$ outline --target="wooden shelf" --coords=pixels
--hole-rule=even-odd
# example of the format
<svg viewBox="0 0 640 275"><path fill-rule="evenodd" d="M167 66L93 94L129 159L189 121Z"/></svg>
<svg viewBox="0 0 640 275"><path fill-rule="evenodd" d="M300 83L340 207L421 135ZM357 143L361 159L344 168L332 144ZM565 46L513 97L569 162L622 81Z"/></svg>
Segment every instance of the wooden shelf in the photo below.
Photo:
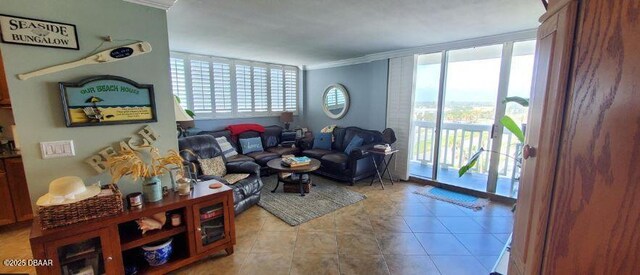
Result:
<svg viewBox="0 0 640 275"><path fill-rule="evenodd" d="M202 223L217 219L225 216L224 215L222 212L221 214L211 217L204 219L199 220L202 222L200 223Z"/></svg>
<svg viewBox="0 0 640 275"><path fill-rule="evenodd" d="M97 250L89 252L79 255L74 256L61 260L60 263L62 265L66 265L79 260L97 257L101 257L100 256L102 252L100 249Z"/></svg>
<svg viewBox="0 0 640 275"><path fill-rule="evenodd" d="M169 224L163 228L159 230L154 230L150 231L143 235L131 234L121 235L121 250L123 251L127 250L147 244L152 242L161 240L184 232L186 231L186 226L182 225L174 227Z"/></svg>
<svg viewBox="0 0 640 275"><path fill-rule="evenodd" d="M143 265L139 270L138 274L164 274L168 271L173 270L182 265L187 264L184 262L190 262L187 255L173 255L168 262L162 265L158 266L150 266L147 264Z"/></svg>

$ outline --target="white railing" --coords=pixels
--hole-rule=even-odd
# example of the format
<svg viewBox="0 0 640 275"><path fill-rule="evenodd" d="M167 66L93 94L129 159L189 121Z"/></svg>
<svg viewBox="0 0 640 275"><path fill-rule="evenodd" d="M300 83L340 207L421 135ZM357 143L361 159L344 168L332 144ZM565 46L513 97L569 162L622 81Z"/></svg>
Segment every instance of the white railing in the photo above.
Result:
<svg viewBox="0 0 640 275"><path fill-rule="evenodd" d="M456 123L444 123L442 128L439 167L441 169L458 169L466 163L468 159L481 147L491 151L491 125L480 125ZM413 144L411 151L410 160L419 162L424 165L433 165L433 157L435 138L435 123L424 121L414 121ZM518 141L513 134L504 130L501 153L511 156L515 155L518 145ZM499 175L508 177L512 177L514 166L514 160L501 155L501 160L498 169ZM489 165L490 153L485 153L479 158L475 167L469 171L472 172L487 174L489 169Z"/></svg>

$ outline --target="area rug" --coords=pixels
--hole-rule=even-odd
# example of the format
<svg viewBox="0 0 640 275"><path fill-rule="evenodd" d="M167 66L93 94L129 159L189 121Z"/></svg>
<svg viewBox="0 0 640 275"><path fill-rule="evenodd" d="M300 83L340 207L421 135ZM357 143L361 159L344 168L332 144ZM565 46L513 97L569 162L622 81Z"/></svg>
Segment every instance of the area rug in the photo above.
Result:
<svg viewBox="0 0 640 275"><path fill-rule="evenodd" d="M282 182L275 193L271 193L276 184L276 175L263 178L264 186L261 192L261 198L258 205L290 225L295 226L332 212L349 205L353 204L366 198L366 196L360 193L352 191L344 187L346 183L339 183L317 176L312 176L312 181L317 185L311 187L310 192L303 197L298 193L283 193Z"/></svg>
<svg viewBox="0 0 640 275"><path fill-rule="evenodd" d="M424 196L443 201L455 204L457 205L475 210L480 210L490 202L486 199L479 198L469 195L459 193L440 188L430 186L420 190L413 191L413 193Z"/></svg>

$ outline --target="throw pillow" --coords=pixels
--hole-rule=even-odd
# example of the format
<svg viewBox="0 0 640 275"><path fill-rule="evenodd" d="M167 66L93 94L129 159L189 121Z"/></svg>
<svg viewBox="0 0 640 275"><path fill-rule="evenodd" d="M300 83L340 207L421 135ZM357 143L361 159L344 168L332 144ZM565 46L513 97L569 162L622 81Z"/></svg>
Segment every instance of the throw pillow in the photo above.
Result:
<svg viewBox="0 0 640 275"><path fill-rule="evenodd" d="M351 153L351 151L357 148L358 147L362 146L364 139L359 136L355 135L357 136L353 137L347 146L344 151L347 155Z"/></svg>
<svg viewBox="0 0 640 275"><path fill-rule="evenodd" d="M333 131L337 125L329 125L325 127L321 130L321 133L332 133Z"/></svg>
<svg viewBox="0 0 640 275"><path fill-rule="evenodd" d="M266 148L275 147L279 144L278 143L277 137L273 136L268 136L266 139Z"/></svg>
<svg viewBox="0 0 640 275"><path fill-rule="evenodd" d="M221 137L215 138L225 158L229 158L238 154L230 143L225 136Z"/></svg>
<svg viewBox="0 0 640 275"><path fill-rule="evenodd" d="M318 149L331 150L331 144L332 134L330 133L321 133L317 135L314 137L313 149Z"/></svg>
<svg viewBox="0 0 640 275"><path fill-rule="evenodd" d="M223 159L221 155L217 157L206 159L199 159L200 165L203 175L214 176L222 177L222 176L226 175L226 167Z"/></svg>
<svg viewBox="0 0 640 275"><path fill-rule="evenodd" d="M260 138L258 137L254 137L256 138L239 139L240 142L243 154L246 154L254 152L261 152L263 151L262 142Z"/></svg>
<svg viewBox="0 0 640 275"><path fill-rule="evenodd" d="M223 179L227 181L228 183L232 185L243 179L247 178L250 174L246 173L241 173L237 174L233 173L232 174L228 174L223 177Z"/></svg>

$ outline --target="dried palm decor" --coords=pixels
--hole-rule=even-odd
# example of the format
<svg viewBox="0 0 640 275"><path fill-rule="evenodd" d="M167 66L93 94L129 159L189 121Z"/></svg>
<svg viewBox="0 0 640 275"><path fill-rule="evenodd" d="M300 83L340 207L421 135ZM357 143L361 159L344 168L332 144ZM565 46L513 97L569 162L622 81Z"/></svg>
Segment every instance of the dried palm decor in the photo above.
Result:
<svg viewBox="0 0 640 275"><path fill-rule="evenodd" d="M140 179L144 179L143 184L143 191L145 198L148 202L154 202L162 199L161 185L159 177L173 168L178 168L178 174L183 176L183 160L175 150L169 150L165 156L161 156L158 148L151 146L145 146L144 150L126 150L122 151L117 155L112 157L107 161L107 165L111 174L113 184L116 184L124 177L128 176L134 181Z"/></svg>
<svg viewBox="0 0 640 275"><path fill-rule="evenodd" d="M165 156L161 156L158 148L151 146L147 146L149 149L148 154L144 154L148 151L140 151L128 150L122 151L117 155L110 158L107 163L112 177L112 181L115 185L122 177L129 176L135 181L141 178L145 179L159 176L173 168L177 167L180 168L179 174L183 173L183 160L175 150L169 150Z"/></svg>

